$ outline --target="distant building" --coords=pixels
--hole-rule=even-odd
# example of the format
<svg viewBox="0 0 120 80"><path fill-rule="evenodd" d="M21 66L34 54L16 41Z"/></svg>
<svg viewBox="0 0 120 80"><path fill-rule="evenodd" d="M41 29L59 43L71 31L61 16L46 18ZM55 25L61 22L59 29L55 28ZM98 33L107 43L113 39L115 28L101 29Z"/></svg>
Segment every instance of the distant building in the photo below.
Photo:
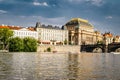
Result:
<svg viewBox="0 0 120 80"><path fill-rule="evenodd" d="M64 41L68 41L68 30L63 30L58 27L54 27L50 25L46 26L45 25L41 25L40 22L37 22L36 25L36 30L38 33L38 39L40 44L51 44L55 45L60 44L64 44Z"/></svg>
<svg viewBox="0 0 120 80"><path fill-rule="evenodd" d="M108 32L106 33L104 33L103 36L103 40L106 45L107 45L114 42L114 37L112 33Z"/></svg>
<svg viewBox="0 0 120 80"><path fill-rule="evenodd" d="M103 40L106 45L110 44L111 43L120 43L120 36L115 36L111 33L109 32L107 32L103 34Z"/></svg>
<svg viewBox="0 0 120 80"><path fill-rule="evenodd" d="M63 30L64 29L69 31L69 43L72 44L78 45L87 44L94 44L98 42L96 41L101 41L102 39L102 34L101 36L100 32L96 31L94 31L94 27L86 20L79 18L74 18L72 19L63 26Z"/></svg>
<svg viewBox="0 0 120 80"><path fill-rule="evenodd" d="M23 38L28 37L32 37L38 40L38 33L32 28L24 28L16 26L6 26L2 25L1 27L0 25L0 28L8 28L12 30L13 30L14 36L12 37L18 37Z"/></svg>
<svg viewBox="0 0 120 80"><path fill-rule="evenodd" d="M120 36L116 36L114 37L115 41L113 42L120 43Z"/></svg>

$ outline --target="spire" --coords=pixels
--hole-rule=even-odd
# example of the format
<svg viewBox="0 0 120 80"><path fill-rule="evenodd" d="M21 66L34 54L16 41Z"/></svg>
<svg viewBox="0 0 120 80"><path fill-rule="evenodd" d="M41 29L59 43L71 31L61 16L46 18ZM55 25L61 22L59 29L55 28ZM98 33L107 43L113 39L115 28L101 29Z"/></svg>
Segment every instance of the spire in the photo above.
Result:
<svg viewBox="0 0 120 80"><path fill-rule="evenodd" d="M41 23L39 22L37 22L35 27L37 28L41 27Z"/></svg>

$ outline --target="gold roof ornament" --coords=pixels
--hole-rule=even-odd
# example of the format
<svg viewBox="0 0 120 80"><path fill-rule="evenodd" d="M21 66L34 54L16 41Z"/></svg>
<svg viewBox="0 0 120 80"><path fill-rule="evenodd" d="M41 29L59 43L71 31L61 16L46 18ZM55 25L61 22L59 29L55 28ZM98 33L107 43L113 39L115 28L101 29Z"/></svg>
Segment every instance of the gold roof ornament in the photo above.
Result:
<svg viewBox="0 0 120 80"><path fill-rule="evenodd" d="M71 21L75 21L88 23L88 20L83 19L79 18L72 18Z"/></svg>
<svg viewBox="0 0 120 80"><path fill-rule="evenodd" d="M92 28L90 27L94 28L94 26L93 25L89 23L89 21L84 19L78 18L72 18L68 23L67 21L66 25L71 25L72 24L77 25L75 24L82 25L80 24L87 25L85 26ZM76 26L77 28L79 27L77 26Z"/></svg>

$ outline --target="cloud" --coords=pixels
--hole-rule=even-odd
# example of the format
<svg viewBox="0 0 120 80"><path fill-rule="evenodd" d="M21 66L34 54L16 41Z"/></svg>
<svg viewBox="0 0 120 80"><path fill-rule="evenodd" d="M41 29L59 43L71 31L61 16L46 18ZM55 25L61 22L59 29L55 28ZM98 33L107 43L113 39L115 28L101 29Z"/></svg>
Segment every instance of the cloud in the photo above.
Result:
<svg viewBox="0 0 120 80"><path fill-rule="evenodd" d="M102 0L92 0L92 4L98 6L100 6L104 4L104 1Z"/></svg>
<svg viewBox="0 0 120 80"><path fill-rule="evenodd" d="M75 1L76 2L85 1L83 0L67 0L70 2L74 2Z"/></svg>
<svg viewBox="0 0 120 80"><path fill-rule="evenodd" d="M48 6L47 2L40 2L42 3L38 2L33 2L33 5L38 6Z"/></svg>
<svg viewBox="0 0 120 80"><path fill-rule="evenodd" d="M67 0L70 2L75 3L79 3L86 2L96 6L100 6L104 4L104 1L102 0Z"/></svg>
<svg viewBox="0 0 120 80"><path fill-rule="evenodd" d="M105 19L112 19L114 17L110 16L106 16L108 17L105 17Z"/></svg>
<svg viewBox="0 0 120 80"><path fill-rule="evenodd" d="M96 6L100 6L104 4L104 1L102 0L86 0L86 1L91 3L92 4Z"/></svg>
<svg viewBox="0 0 120 80"><path fill-rule="evenodd" d="M0 10L0 14L4 14L8 12L4 10Z"/></svg>

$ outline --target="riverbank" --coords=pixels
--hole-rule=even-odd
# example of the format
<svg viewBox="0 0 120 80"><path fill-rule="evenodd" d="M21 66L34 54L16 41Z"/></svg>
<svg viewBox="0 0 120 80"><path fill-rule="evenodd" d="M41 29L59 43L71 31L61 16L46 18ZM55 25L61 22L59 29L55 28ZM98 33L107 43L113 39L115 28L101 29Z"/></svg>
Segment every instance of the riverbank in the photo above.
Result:
<svg viewBox="0 0 120 80"><path fill-rule="evenodd" d="M5 52L10 52L7 50L0 50L0 53Z"/></svg>
<svg viewBox="0 0 120 80"><path fill-rule="evenodd" d="M50 52L56 53L57 52L61 52L59 53L63 52L61 53L65 52L63 53L67 52L76 53L80 52L80 46L76 45L40 45L39 47L38 45L37 52L47 52L48 48L50 49Z"/></svg>

